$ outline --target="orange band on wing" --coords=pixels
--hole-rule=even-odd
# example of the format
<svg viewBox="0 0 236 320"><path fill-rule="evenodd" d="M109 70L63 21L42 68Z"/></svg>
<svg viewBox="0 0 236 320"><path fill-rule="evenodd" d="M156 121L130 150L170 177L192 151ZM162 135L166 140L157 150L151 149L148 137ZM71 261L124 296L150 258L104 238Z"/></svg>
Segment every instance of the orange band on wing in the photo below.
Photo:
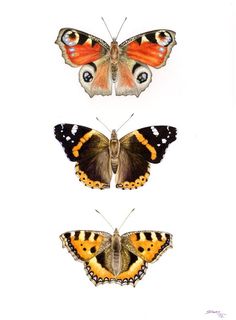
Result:
<svg viewBox="0 0 236 320"><path fill-rule="evenodd" d="M147 42L145 42L139 45L139 43L135 41L133 41L127 46L127 50L126 53L128 57L135 60L151 66L153 67L157 67L161 65L162 65L165 60L167 52L167 47L163 47L153 43Z"/></svg>
<svg viewBox="0 0 236 320"><path fill-rule="evenodd" d="M145 139L145 137L137 131L134 132L134 133L138 141L141 143L150 151L151 155L151 159L154 160L156 159L157 155L155 148L149 144L147 139Z"/></svg>
<svg viewBox="0 0 236 320"><path fill-rule="evenodd" d="M132 278L134 278L136 274L137 276L140 270L141 272L143 265L144 267L145 263L139 256L138 259L130 266L128 270L120 274L115 278L118 280L122 280Z"/></svg>
<svg viewBox="0 0 236 320"><path fill-rule="evenodd" d="M89 42L84 43L86 44L80 45L76 45L72 47L70 47L66 46L66 53L68 57L69 60L75 65L83 65L97 60L102 56L102 52L103 48L99 43L96 43L93 47Z"/></svg>
<svg viewBox="0 0 236 320"><path fill-rule="evenodd" d="M79 151L85 142L89 140L92 136L93 134L93 130L92 130L88 132L81 138L80 139L79 143L75 146L74 146L72 150L73 154L75 157L79 157Z"/></svg>

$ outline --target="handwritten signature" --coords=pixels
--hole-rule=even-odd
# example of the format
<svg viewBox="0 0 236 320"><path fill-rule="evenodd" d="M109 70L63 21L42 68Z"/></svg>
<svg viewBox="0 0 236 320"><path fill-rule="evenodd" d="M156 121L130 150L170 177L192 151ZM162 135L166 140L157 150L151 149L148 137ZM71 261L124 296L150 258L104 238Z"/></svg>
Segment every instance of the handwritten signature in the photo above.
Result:
<svg viewBox="0 0 236 320"><path fill-rule="evenodd" d="M205 314L210 314L211 313L216 314L219 318L223 318L227 315L226 314L221 312L222 311L208 310L207 310Z"/></svg>

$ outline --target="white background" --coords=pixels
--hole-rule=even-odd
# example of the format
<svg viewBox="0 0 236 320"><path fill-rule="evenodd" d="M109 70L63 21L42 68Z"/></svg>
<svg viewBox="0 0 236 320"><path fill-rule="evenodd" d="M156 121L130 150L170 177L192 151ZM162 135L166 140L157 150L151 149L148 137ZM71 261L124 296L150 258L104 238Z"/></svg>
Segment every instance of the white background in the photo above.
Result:
<svg viewBox="0 0 236 320"><path fill-rule="evenodd" d="M226 314L227 319L235 319L234 303L235 299L235 227L234 223L235 207L235 108L233 101L233 43L235 36L233 22L233 2L228 0L216 1L120 1L8 1L1 5L1 127L1 248L1 319L58 319L81 319L81 317L101 319L159 319L163 320L182 319L218 319L217 314L205 314L207 310L220 311ZM109 43L110 38L101 20L101 16L105 17L112 34L116 34L124 17L129 17L119 37L119 42L139 33L160 28L166 28L176 31L177 43L165 67L159 70L153 70L153 80L148 89L138 97L99 97L89 98L77 81L78 70L65 65L59 49L54 42L61 27L74 27L102 38ZM63 122L76 123L94 128L109 136L107 131L94 117L99 116L110 128L116 128L135 111L135 116L120 132L120 137L134 129L150 125L170 125L178 127L178 140L170 145L161 164L152 166L149 182L142 188L135 191L124 191L113 188L103 191L86 188L79 182L74 173L74 164L67 159L60 145L53 136L53 125ZM99 209L114 226L118 226L130 210L135 206L136 210L122 229L121 233L134 230L152 229L170 232L174 235L174 248L166 252L157 263L150 265L147 274L134 290L131 286L106 285L95 288L85 275L82 264L75 262L66 250L62 250L58 236L65 231L77 229L92 229L112 232L109 227L93 209Z"/></svg>

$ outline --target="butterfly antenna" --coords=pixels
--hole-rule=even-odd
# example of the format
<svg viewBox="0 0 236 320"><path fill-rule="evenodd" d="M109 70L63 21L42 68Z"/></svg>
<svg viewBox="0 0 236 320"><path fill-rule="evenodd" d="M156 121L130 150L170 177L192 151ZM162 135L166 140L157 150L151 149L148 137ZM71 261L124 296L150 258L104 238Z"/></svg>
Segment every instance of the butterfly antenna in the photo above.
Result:
<svg viewBox="0 0 236 320"><path fill-rule="evenodd" d="M112 229L114 232L114 229L110 222L105 218L105 216L96 209L95 210L96 212L102 216L102 217L108 224Z"/></svg>
<svg viewBox="0 0 236 320"><path fill-rule="evenodd" d="M132 114L131 115L116 131L117 133L131 118L133 117L134 113Z"/></svg>
<svg viewBox="0 0 236 320"><path fill-rule="evenodd" d="M114 40L118 40L117 39L124 24L127 19L127 17L125 17L125 18L117 34L117 35Z"/></svg>
<svg viewBox="0 0 236 320"><path fill-rule="evenodd" d="M111 130L100 120L97 116L96 119L97 120L111 133Z"/></svg>
<svg viewBox="0 0 236 320"><path fill-rule="evenodd" d="M135 209L134 207L126 217L118 229L119 231L121 228L127 220L131 214Z"/></svg>
<svg viewBox="0 0 236 320"><path fill-rule="evenodd" d="M101 18L105 25L107 30L109 33L112 39L113 42L114 38L113 38L109 29L103 17L101 17Z"/></svg>

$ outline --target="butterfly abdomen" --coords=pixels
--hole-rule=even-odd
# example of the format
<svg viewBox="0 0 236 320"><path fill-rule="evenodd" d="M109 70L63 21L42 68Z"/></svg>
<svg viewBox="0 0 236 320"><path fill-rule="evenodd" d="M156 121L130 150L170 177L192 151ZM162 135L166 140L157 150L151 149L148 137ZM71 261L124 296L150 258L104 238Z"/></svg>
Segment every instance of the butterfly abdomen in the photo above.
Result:
<svg viewBox="0 0 236 320"><path fill-rule="evenodd" d="M121 271L122 262L121 251L121 238L118 232L118 231L116 232L115 232L112 238L112 243L111 247L112 251L112 272L116 277Z"/></svg>
<svg viewBox="0 0 236 320"><path fill-rule="evenodd" d="M117 137L115 130L112 131L112 136L110 141L109 148L110 153L111 165L113 173L115 173L117 172L118 164L118 159L120 151L120 143Z"/></svg>

